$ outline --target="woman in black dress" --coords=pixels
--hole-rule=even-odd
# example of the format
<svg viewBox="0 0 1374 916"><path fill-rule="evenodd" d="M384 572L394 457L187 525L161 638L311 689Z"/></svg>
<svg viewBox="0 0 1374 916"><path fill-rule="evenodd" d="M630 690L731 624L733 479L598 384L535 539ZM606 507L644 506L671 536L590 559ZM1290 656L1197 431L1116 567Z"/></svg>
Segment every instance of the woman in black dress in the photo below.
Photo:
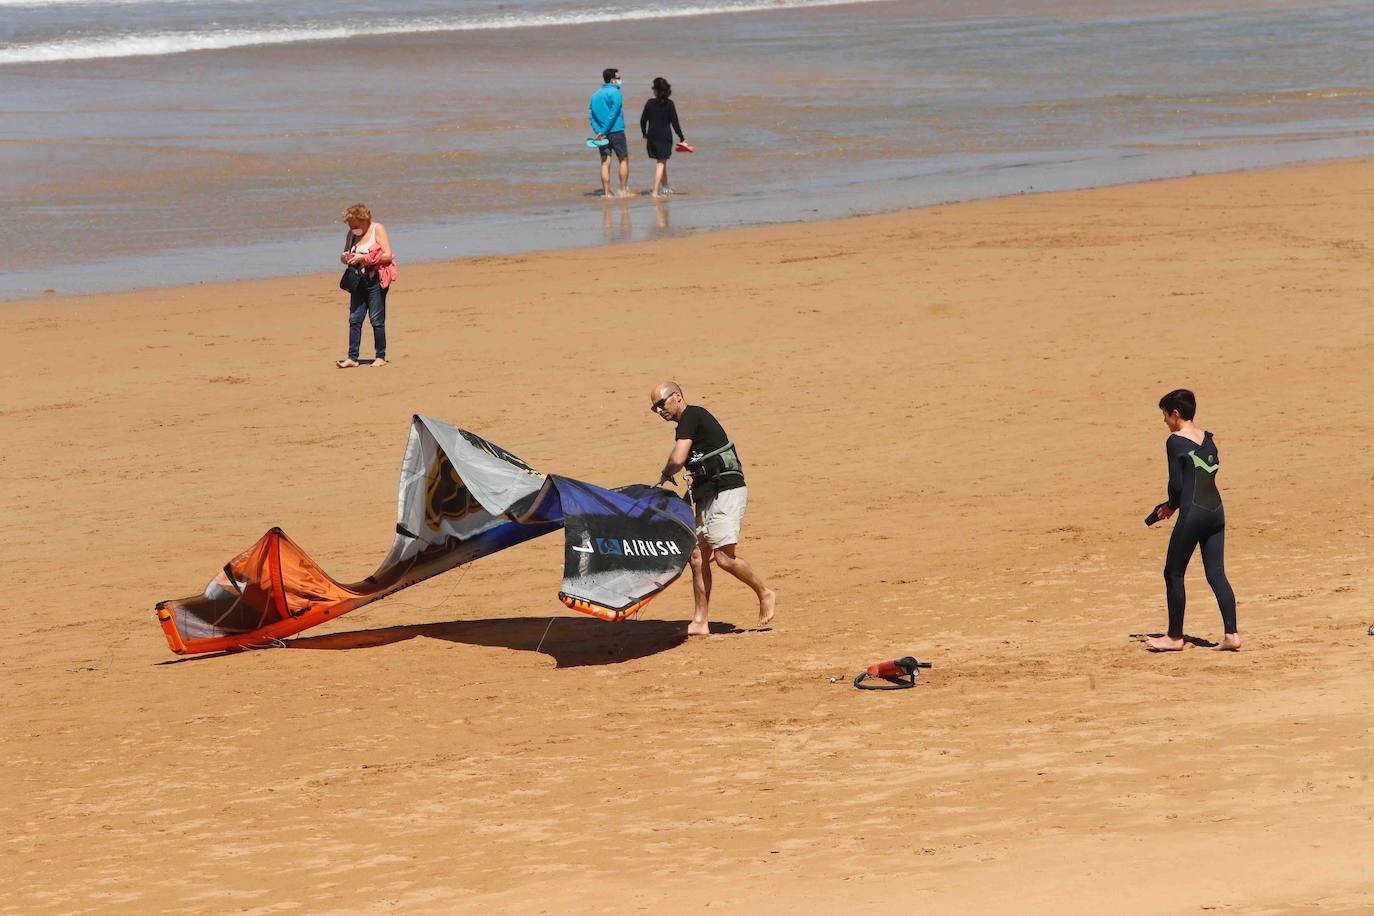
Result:
<svg viewBox="0 0 1374 916"><path fill-rule="evenodd" d="M651 85L655 96L645 103L640 120L641 132L647 143L647 155L656 162L652 194L656 198L672 192L667 185L667 160L671 157L674 147L673 132L681 142L685 140L671 96L672 87L664 77L656 77Z"/></svg>

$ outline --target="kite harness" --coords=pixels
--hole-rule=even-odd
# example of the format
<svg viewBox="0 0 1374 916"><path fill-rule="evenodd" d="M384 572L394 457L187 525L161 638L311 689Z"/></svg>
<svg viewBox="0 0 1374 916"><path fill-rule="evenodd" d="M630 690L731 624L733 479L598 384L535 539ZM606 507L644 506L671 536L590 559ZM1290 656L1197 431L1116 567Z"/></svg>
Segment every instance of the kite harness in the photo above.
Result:
<svg viewBox="0 0 1374 916"><path fill-rule="evenodd" d="M686 469L692 474L693 482L697 484L730 474L743 478L742 467L733 442L728 440L724 446L687 462Z"/></svg>
<svg viewBox="0 0 1374 916"><path fill-rule="evenodd" d="M932 663L919 661L914 657L908 656L902 658L886 661L871 665L854 679L853 683L856 688L867 690L888 690L914 688L919 668L932 668ZM890 682L886 684L875 684L865 683L868 678L880 678Z"/></svg>

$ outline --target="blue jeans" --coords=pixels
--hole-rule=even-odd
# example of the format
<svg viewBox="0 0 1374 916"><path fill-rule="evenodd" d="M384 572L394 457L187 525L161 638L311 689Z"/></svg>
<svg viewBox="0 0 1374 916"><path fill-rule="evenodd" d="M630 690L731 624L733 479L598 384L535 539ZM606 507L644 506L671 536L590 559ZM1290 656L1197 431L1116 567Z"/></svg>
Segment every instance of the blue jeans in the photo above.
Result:
<svg viewBox="0 0 1374 916"><path fill-rule="evenodd" d="M364 316L368 318L372 326L375 352L378 359L386 359L385 307L388 289L382 287L377 273L369 272L364 274L362 283L350 295L348 358L356 361L358 357Z"/></svg>

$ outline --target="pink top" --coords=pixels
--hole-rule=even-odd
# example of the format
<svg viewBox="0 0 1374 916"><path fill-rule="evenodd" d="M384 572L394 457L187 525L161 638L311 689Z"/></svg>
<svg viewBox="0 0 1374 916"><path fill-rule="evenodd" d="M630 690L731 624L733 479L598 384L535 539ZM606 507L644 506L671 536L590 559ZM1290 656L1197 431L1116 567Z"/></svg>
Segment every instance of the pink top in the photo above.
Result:
<svg viewBox="0 0 1374 916"><path fill-rule="evenodd" d="M372 246L365 254L366 264L369 268L377 271L381 288L387 288L395 281L397 274L397 267L394 258L390 263L383 265L379 264L382 254L380 246Z"/></svg>
<svg viewBox="0 0 1374 916"><path fill-rule="evenodd" d="M381 247L375 243L376 226L374 222L365 237L368 241L364 242L362 238L355 238L349 251L350 253L364 255L364 266L368 269L377 271L381 288L387 288L394 282L397 275L397 268L394 259L384 266L379 263L382 256Z"/></svg>

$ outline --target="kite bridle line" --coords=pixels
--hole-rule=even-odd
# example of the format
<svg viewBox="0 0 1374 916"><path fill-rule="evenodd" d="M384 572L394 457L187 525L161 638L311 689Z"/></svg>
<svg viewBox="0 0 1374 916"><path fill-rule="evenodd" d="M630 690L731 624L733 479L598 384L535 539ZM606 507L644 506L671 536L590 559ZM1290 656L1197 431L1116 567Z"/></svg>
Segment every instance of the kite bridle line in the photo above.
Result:
<svg viewBox="0 0 1374 916"><path fill-rule="evenodd" d="M277 648L288 648L288 643L284 640L277 637L272 637L262 643L254 644L245 644L241 648L247 651L263 650Z"/></svg>
<svg viewBox="0 0 1374 916"><path fill-rule="evenodd" d="M413 602L395 602L393 606L409 607L415 609L428 612L443 606L453 597L468 571L468 567L465 565L460 568L459 573L455 578L448 594L437 603L429 607L423 607ZM261 644L244 646L248 649L255 650L274 648L289 648L289 643L285 640L275 637Z"/></svg>
<svg viewBox="0 0 1374 916"><path fill-rule="evenodd" d="M435 605L428 607L421 606L413 602L399 601L394 601L391 606L398 607L408 607L423 611L431 611L443 606L453 597L469 570L469 564L464 564L459 567L459 571L448 593ZM434 578L434 576L429 576L428 578Z"/></svg>
<svg viewBox="0 0 1374 916"><path fill-rule="evenodd" d="M535 652L537 655L542 647L542 645L550 630L555 617L550 617L548 624L544 633L536 647Z"/></svg>

